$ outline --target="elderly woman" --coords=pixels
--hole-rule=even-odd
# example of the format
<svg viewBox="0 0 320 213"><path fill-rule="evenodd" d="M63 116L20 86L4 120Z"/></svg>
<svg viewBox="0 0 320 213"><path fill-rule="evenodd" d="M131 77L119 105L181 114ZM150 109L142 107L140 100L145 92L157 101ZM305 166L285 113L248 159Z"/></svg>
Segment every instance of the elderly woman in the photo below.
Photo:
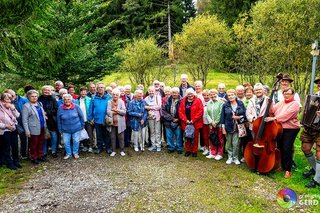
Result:
<svg viewBox="0 0 320 213"><path fill-rule="evenodd" d="M244 91L245 95L245 102L244 100L245 107L247 107L249 103L249 100L254 97L254 90L252 86L248 86L244 88L246 89Z"/></svg>
<svg viewBox="0 0 320 213"><path fill-rule="evenodd" d="M126 111L126 107L123 100L120 99L120 90L115 88L112 92L113 99L108 102L107 113L106 117L107 116L108 116L113 119L111 120L113 121L111 127L111 143L113 152L109 155L113 158L116 154L116 142L118 138L120 149L120 154L121 156L125 156L124 147L124 132L126 128L126 123L125 119Z"/></svg>
<svg viewBox="0 0 320 213"><path fill-rule="evenodd" d="M148 93L149 95L144 99L146 102L147 106L145 106L145 109L148 110L148 122L150 133L149 131L152 146L149 149L149 151L161 151L161 131L160 116L161 118L160 112L162 104L161 95L155 95L155 88L151 85L148 89Z"/></svg>
<svg viewBox="0 0 320 213"><path fill-rule="evenodd" d="M243 102L244 103L246 99L245 96L245 89L243 85L238 85L236 88L236 93L237 99Z"/></svg>
<svg viewBox="0 0 320 213"><path fill-rule="evenodd" d="M166 99L165 103L162 107L162 112L164 123L167 141L168 143L168 149L169 153L173 153L176 149L178 153L178 154L182 154L182 145L181 128L179 125L179 115L178 111L180 102L180 90L178 87L174 87L171 91L172 95Z"/></svg>
<svg viewBox="0 0 320 213"><path fill-rule="evenodd" d="M245 107L242 101L236 99L236 91L233 89L231 89L227 91L228 101L223 105L221 115L221 119L222 131L225 136L226 134L227 143L228 159L225 164L230 164L233 162L237 165L241 164L240 163L239 159L239 138L237 124L243 124L246 119L246 114L245 116L246 111Z"/></svg>
<svg viewBox="0 0 320 213"><path fill-rule="evenodd" d="M2 93L0 100L0 166L5 163L10 170L14 170L22 167L19 163L18 150L18 131L16 130L16 126L18 123L17 119L20 115L20 114L12 103L12 96L8 93Z"/></svg>
<svg viewBox="0 0 320 213"><path fill-rule="evenodd" d="M198 80L194 82L195 89L196 95L196 96L202 100L203 101L202 91L203 87L203 85L202 81Z"/></svg>
<svg viewBox="0 0 320 213"><path fill-rule="evenodd" d="M300 129L300 124L298 118L299 113L300 109L300 105L298 101L294 99L295 92L294 89L289 87L283 90L284 99L276 104L273 109L274 111L274 117L268 117L264 120L267 122L275 120L281 123L283 130L282 136L278 142L278 147L281 153L281 160L282 168L285 172L285 178L291 178L291 172L293 161L293 154L292 150L295 139Z"/></svg>
<svg viewBox="0 0 320 213"><path fill-rule="evenodd" d="M209 91L205 89L205 90L202 91L203 103L204 110L203 123L203 128L201 129L202 137L200 137L200 141L202 139L204 143L204 150L202 154L205 155L209 155L210 151L209 150L209 140L210 128L210 124L208 120L206 114L207 116L207 106L210 100Z"/></svg>
<svg viewBox="0 0 320 213"><path fill-rule="evenodd" d="M38 100L42 103L43 108L46 113L47 119L47 127L49 131L50 135L51 143L52 155L53 157L57 157L57 143L58 139L57 134L58 130L57 125L57 117L58 105L56 99L52 96L51 87L52 86L47 85L42 87L42 94L39 98ZM43 146L43 153L47 155L47 143L45 139Z"/></svg>
<svg viewBox="0 0 320 213"><path fill-rule="evenodd" d="M145 136L145 132L146 122L148 114L146 108L145 110L146 102L146 101L142 99L143 95L143 91L141 90L136 90L135 93L135 99L132 100L129 104L128 109L128 113L130 117L130 125L133 132L134 140L134 149L137 153L139 150L139 144L140 146L141 151L144 151ZM140 137L140 143L138 143L139 139L139 135Z"/></svg>
<svg viewBox="0 0 320 213"><path fill-rule="evenodd" d="M219 145L214 145L210 142L210 154L206 157L209 158L213 158L216 160L221 160L223 157L224 144L224 140L222 132L222 130L220 127L220 120L222 107L224 102L219 99L218 96L218 91L215 89L209 90L209 94L211 99L208 103L207 105L207 109L205 115L210 126L214 131L217 136L220 143Z"/></svg>
<svg viewBox="0 0 320 213"><path fill-rule="evenodd" d="M45 133L46 121L45 112L42 106L38 101L38 92L35 90L29 90L26 95L29 101L23 106L22 113L22 120L26 135L29 139L30 149L30 155L32 163L38 164L47 160L43 155L43 149L44 137Z"/></svg>
<svg viewBox="0 0 320 213"><path fill-rule="evenodd" d="M185 130L187 125L193 125L195 130L194 133L194 138L193 140L189 139L186 140L185 145L185 156L187 157L191 155L191 152L193 157L197 157L199 129L203 128L203 118L204 110L203 105L201 99L197 98L195 92L192 88L188 88L186 91L186 97L185 97L180 101L179 112L179 116L181 124L181 129Z"/></svg>
<svg viewBox="0 0 320 213"><path fill-rule="evenodd" d="M66 155L63 159L68 159L73 155L75 159L79 159L79 150L80 138L81 130L84 129L84 117L82 111L79 106L73 103L72 101L73 97L69 94L64 94L66 95L63 95L64 104L63 105L59 107L57 116L58 118L58 127L59 131L63 136L64 145L66 153ZM72 152L71 149L71 137L73 142L72 147Z"/></svg>

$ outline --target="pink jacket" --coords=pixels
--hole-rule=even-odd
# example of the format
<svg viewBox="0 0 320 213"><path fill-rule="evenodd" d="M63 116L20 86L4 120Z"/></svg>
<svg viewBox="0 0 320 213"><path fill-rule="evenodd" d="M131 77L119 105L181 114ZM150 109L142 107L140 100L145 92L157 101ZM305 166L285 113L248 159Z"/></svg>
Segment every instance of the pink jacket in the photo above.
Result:
<svg viewBox="0 0 320 213"><path fill-rule="evenodd" d="M298 120L298 115L300 110L300 106L298 101L295 100L289 103L285 103L285 101L281 101L276 104L273 109L275 117L276 117L277 121L281 123L283 128L292 129L296 129L300 128L300 124Z"/></svg>
<svg viewBox="0 0 320 213"><path fill-rule="evenodd" d="M15 127L16 124L17 126L17 122L16 118L20 116L20 114L17 110L13 111L4 107L3 103L0 100L0 135L3 135L5 131L9 131L6 127L6 125L11 125Z"/></svg>
<svg viewBox="0 0 320 213"><path fill-rule="evenodd" d="M162 97L159 95L154 95L154 103L156 104L152 105L149 103L151 103L151 99L150 96L147 96L144 100L146 101L147 105L152 107L152 109L154 112L156 117L156 121L159 121L161 116L160 111L161 111L162 101Z"/></svg>

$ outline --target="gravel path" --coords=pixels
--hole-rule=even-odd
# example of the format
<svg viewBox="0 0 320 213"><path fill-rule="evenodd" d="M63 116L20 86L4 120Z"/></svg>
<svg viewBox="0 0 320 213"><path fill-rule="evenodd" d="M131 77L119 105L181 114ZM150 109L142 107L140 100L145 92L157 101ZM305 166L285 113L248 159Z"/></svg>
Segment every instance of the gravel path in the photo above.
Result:
<svg viewBox="0 0 320 213"><path fill-rule="evenodd" d="M254 206L259 209L269 211L280 210L276 200L276 194L280 189L273 180L264 176L259 176L248 171L245 165L237 166L233 165L227 166L224 161L207 160L203 157L189 158L176 154L143 152L145 153L136 153L130 149L125 157L117 155L113 158L107 157L105 153L99 155L89 154L83 155L77 160L50 159L48 163L37 166L31 166L31 169L36 170L29 181L24 184L21 191L0 201L0 212L225 212L247 210Z"/></svg>

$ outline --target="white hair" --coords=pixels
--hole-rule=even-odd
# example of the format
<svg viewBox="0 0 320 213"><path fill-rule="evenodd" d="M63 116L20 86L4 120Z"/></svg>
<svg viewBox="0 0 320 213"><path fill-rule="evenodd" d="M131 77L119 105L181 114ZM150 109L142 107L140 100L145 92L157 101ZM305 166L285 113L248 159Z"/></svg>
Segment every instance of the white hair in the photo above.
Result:
<svg viewBox="0 0 320 213"><path fill-rule="evenodd" d="M105 86L104 82L99 82L96 84L96 88L97 87L101 84L104 86Z"/></svg>
<svg viewBox="0 0 320 213"><path fill-rule="evenodd" d="M188 75L186 74L181 74L180 79L184 79L182 78L188 79Z"/></svg>
<svg viewBox="0 0 320 213"><path fill-rule="evenodd" d="M61 95L63 93L64 94L68 93L67 89L63 88L59 90L59 94Z"/></svg>
<svg viewBox="0 0 320 213"><path fill-rule="evenodd" d="M264 88L262 84L260 83L256 83L254 86L254 90L256 90L260 89L264 90Z"/></svg>
<svg viewBox="0 0 320 213"><path fill-rule="evenodd" d="M137 89L134 93L135 95L139 94L143 94L143 91L139 89Z"/></svg>
<svg viewBox="0 0 320 213"><path fill-rule="evenodd" d="M105 90L108 91L108 90L112 90L112 87L108 86L107 86Z"/></svg>
<svg viewBox="0 0 320 213"><path fill-rule="evenodd" d="M195 92L193 88L188 88L186 91L186 95L189 95L187 94L192 93L194 96L195 94Z"/></svg>
<svg viewBox="0 0 320 213"><path fill-rule="evenodd" d="M153 86L149 86L148 89L148 91L151 90L155 91L155 87Z"/></svg>
<svg viewBox="0 0 320 213"><path fill-rule="evenodd" d="M165 88L165 83L164 82L160 82L160 86L164 86Z"/></svg>
<svg viewBox="0 0 320 213"><path fill-rule="evenodd" d="M132 87L131 86L131 85L127 84L128 85L124 85L124 89L129 89L130 91Z"/></svg>
<svg viewBox="0 0 320 213"><path fill-rule="evenodd" d="M118 87L114 89L117 89L121 91L124 91L124 87L122 86L116 86Z"/></svg>
<svg viewBox="0 0 320 213"><path fill-rule="evenodd" d="M153 84L157 84L155 83L160 84L160 81L159 80L155 80L153 83Z"/></svg>
<svg viewBox="0 0 320 213"><path fill-rule="evenodd" d="M220 87L226 88L225 84L223 83L219 83L218 86L218 88L222 88Z"/></svg>
<svg viewBox="0 0 320 213"><path fill-rule="evenodd" d="M72 99L72 96L69 94L65 94L62 96L63 100L68 99L66 98Z"/></svg>
<svg viewBox="0 0 320 213"><path fill-rule="evenodd" d="M115 94L118 96L120 96L120 90L116 88L112 90L112 94L114 95Z"/></svg>
<svg viewBox="0 0 320 213"><path fill-rule="evenodd" d="M42 92L46 89L47 89L51 91L52 90L52 86L50 85L46 85L42 87Z"/></svg>
<svg viewBox="0 0 320 213"><path fill-rule="evenodd" d="M243 85L239 85L237 86L236 87L236 91L240 90L244 90L245 89Z"/></svg>
<svg viewBox="0 0 320 213"><path fill-rule="evenodd" d="M171 92L178 92L179 94L180 90L178 87L173 87L171 90Z"/></svg>
<svg viewBox="0 0 320 213"><path fill-rule="evenodd" d="M202 87L203 87L203 84L201 80L198 80L194 82L195 86L198 85Z"/></svg>
<svg viewBox="0 0 320 213"><path fill-rule="evenodd" d="M58 85L64 86L63 82L59 80L54 83L56 84L60 84Z"/></svg>

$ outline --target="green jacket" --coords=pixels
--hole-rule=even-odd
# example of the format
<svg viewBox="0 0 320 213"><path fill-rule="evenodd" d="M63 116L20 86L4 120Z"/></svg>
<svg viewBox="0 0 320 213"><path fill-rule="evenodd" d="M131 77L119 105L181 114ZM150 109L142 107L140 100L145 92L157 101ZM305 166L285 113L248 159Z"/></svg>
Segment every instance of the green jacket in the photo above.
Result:
<svg viewBox="0 0 320 213"><path fill-rule="evenodd" d="M214 120L218 126L220 124L220 120L222 107L224 103L223 102L219 100L215 101L210 100L207 105L207 112L205 116L207 117L209 123L210 123L211 125Z"/></svg>

